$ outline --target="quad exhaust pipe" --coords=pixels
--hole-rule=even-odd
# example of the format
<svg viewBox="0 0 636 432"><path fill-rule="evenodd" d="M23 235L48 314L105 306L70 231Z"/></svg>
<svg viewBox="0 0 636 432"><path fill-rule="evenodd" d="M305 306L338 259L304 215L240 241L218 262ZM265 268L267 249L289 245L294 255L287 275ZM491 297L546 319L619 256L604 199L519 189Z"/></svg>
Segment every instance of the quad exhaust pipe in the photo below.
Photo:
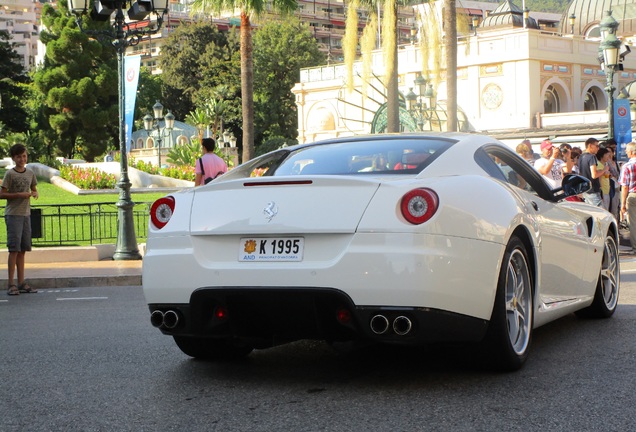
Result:
<svg viewBox="0 0 636 432"><path fill-rule="evenodd" d="M393 329L396 334L400 336L404 336L411 332L412 327L412 323L408 317L402 316L398 316L393 322Z"/></svg>
<svg viewBox="0 0 636 432"><path fill-rule="evenodd" d="M179 314L173 310L169 310L165 312L158 310L152 312L150 320L153 326L159 328L173 329L178 326L180 321Z"/></svg>
<svg viewBox="0 0 636 432"><path fill-rule="evenodd" d="M413 326L411 320L405 316L398 316L393 320L392 325L387 317L380 314L372 316L370 323L370 327L374 334L380 335L385 334L392 326L393 332L399 336L404 336L410 333Z"/></svg>
<svg viewBox="0 0 636 432"><path fill-rule="evenodd" d="M385 316L381 315L376 315L371 318L370 325L371 329L375 334L380 335L385 333L389 328L389 321Z"/></svg>

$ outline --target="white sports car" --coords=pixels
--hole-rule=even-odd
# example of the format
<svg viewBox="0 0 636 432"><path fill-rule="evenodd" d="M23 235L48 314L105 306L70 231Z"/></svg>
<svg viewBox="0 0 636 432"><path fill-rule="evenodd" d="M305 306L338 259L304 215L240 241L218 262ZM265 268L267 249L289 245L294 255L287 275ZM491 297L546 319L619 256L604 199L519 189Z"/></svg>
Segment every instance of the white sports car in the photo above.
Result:
<svg viewBox="0 0 636 432"><path fill-rule="evenodd" d="M181 350L193 358L228 359L248 355L254 348L261 349L296 340L357 341L413 345L444 341L480 343L493 365L508 370L518 369L527 357L533 329L572 312L582 316L611 317L617 306L619 291L618 227L610 212L565 198L589 190L589 180L575 175L566 176L560 189L551 190L539 173L506 146L491 137L458 133L353 136L280 149L243 164L207 185L172 194L153 203L143 269L143 287L154 326L173 338Z"/></svg>

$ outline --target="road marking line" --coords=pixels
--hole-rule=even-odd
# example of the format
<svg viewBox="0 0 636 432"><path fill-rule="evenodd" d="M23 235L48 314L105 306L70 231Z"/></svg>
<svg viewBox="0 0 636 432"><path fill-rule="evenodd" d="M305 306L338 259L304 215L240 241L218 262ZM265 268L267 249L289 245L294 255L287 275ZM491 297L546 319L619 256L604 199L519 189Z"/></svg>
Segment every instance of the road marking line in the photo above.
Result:
<svg viewBox="0 0 636 432"><path fill-rule="evenodd" d="M60 301L73 300L104 300L109 298L107 297L85 297L81 298L57 298L56 300Z"/></svg>
<svg viewBox="0 0 636 432"><path fill-rule="evenodd" d="M47 293L51 293L70 292L77 292L80 290L78 289L43 289L39 292Z"/></svg>
<svg viewBox="0 0 636 432"><path fill-rule="evenodd" d="M7 302L10 300L0 300L0 302Z"/></svg>

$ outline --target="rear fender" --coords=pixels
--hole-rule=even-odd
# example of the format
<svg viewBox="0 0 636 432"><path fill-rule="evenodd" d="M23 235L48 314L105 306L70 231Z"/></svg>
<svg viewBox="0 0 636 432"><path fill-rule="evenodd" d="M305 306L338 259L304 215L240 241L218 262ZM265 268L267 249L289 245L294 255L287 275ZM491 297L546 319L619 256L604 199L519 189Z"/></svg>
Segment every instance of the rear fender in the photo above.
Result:
<svg viewBox="0 0 636 432"><path fill-rule="evenodd" d="M520 221L520 216L523 212L520 202L512 193L498 182L483 176L452 176L432 179L422 179L415 183L412 179L383 183L379 188L363 217L358 228L358 232L409 232L469 238L505 244L512 230ZM401 215L400 204L401 198L411 190L424 187L432 189L439 196L439 208L430 220L420 225L412 225Z"/></svg>

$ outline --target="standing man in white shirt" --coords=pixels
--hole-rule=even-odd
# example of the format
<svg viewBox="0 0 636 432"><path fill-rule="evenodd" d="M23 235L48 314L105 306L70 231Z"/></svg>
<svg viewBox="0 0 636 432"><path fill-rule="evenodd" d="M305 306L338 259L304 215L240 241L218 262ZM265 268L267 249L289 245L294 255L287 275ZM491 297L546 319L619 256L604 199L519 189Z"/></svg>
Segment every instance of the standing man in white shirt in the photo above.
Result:
<svg viewBox="0 0 636 432"><path fill-rule="evenodd" d="M559 157L561 156L560 149L552 144L551 140L545 140L540 144L541 158L535 161L534 168L541 174L551 187L553 189L559 188L563 179L565 171L567 170L565 162Z"/></svg>

